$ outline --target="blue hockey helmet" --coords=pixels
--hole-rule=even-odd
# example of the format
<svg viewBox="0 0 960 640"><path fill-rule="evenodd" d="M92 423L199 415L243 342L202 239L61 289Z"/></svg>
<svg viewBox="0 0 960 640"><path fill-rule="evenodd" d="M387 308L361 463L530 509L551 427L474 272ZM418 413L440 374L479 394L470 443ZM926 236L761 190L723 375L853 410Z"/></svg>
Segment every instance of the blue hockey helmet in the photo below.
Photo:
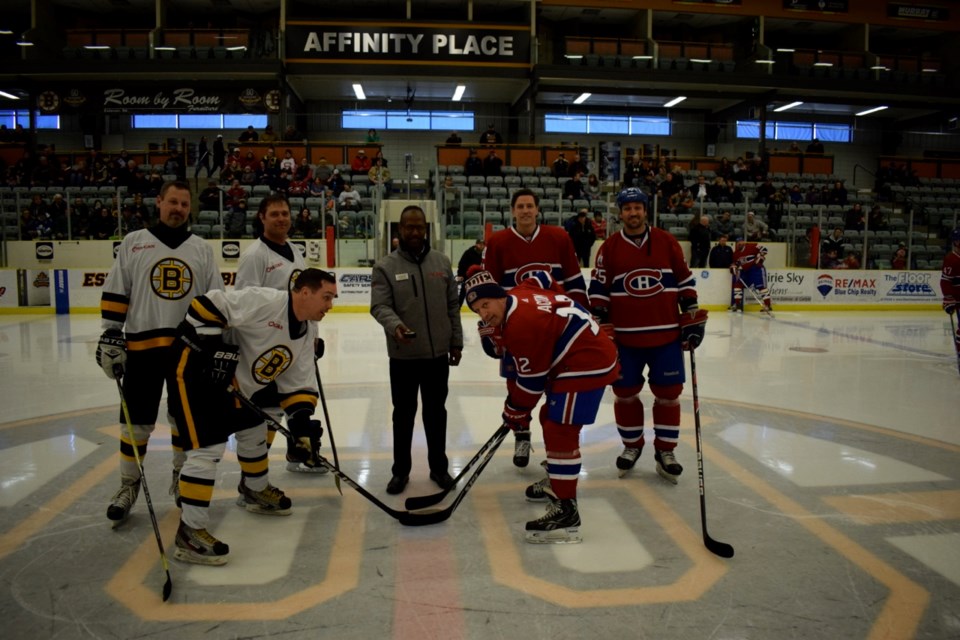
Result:
<svg viewBox="0 0 960 640"><path fill-rule="evenodd" d="M955 227L951 233L950 238L952 244L960 243L960 227Z"/></svg>
<svg viewBox="0 0 960 640"><path fill-rule="evenodd" d="M625 204L632 202L639 202L643 204L645 208L649 208L649 200L647 194L637 187L630 187L623 190L618 194L616 202L618 208L622 209Z"/></svg>

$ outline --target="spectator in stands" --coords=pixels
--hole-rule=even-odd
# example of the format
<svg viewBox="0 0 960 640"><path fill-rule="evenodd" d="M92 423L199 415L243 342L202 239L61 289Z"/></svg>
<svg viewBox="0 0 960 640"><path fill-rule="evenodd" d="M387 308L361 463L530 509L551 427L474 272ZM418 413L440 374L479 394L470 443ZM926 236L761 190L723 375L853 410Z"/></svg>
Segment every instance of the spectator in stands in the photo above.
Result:
<svg viewBox="0 0 960 640"><path fill-rule="evenodd" d="M727 209L723 209L718 217L714 221L711 232L714 239L718 239L722 236L732 237L736 237L736 231L734 223L732 219L731 211Z"/></svg>
<svg viewBox="0 0 960 640"><path fill-rule="evenodd" d="M820 268L827 269L836 269L841 268L842 263L839 259L837 250L831 248L824 251L821 256L821 261Z"/></svg>
<svg viewBox="0 0 960 640"><path fill-rule="evenodd" d="M338 203L337 198L332 189L328 185L323 194L323 211L328 215L332 214L336 212L336 207Z"/></svg>
<svg viewBox="0 0 960 640"><path fill-rule="evenodd" d="M821 200L821 193L816 185L810 185L805 195L805 203L814 206L820 204Z"/></svg>
<svg viewBox="0 0 960 640"><path fill-rule="evenodd" d="M108 239L115 235L117 226L116 220L108 206L101 206L98 212L93 218L91 222L91 238L97 240L103 240Z"/></svg>
<svg viewBox="0 0 960 640"><path fill-rule="evenodd" d="M789 198L789 194L785 187L774 193L769 200L766 214L767 216L767 223L772 234L775 235L777 231L781 228L781 224L783 213L784 204Z"/></svg>
<svg viewBox="0 0 960 640"><path fill-rule="evenodd" d="M584 187L582 181L582 174L578 173L572 176L564 185L563 192L563 197L568 200L585 199Z"/></svg>
<svg viewBox="0 0 960 640"><path fill-rule="evenodd" d="M468 177L473 176L480 176L484 175L484 168L483 161L479 157L476 149L470 149L464 165L464 175Z"/></svg>
<svg viewBox="0 0 960 640"><path fill-rule="evenodd" d="M267 148L266 152L262 160L264 164L266 172L272 179L276 179L280 174L281 170L280 163L280 159L276 156L275 149L273 146Z"/></svg>
<svg viewBox="0 0 960 640"><path fill-rule="evenodd" d="M310 211L307 207L303 207L295 219L293 226L293 232L292 236L296 238L304 238L306 239L318 237L317 225L312 218Z"/></svg>
<svg viewBox="0 0 960 640"><path fill-rule="evenodd" d="M244 166L241 174L239 177L239 182L243 185L252 186L258 183L258 176L257 171L249 164Z"/></svg>
<svg viewBox="0 0 960 640"><path fill-rule="evenodd" d="M766 204L770 201L776 191L776 189L772 183L771 178L767 177L762 184L757 187L755 202Z"/></svg>
<svg viewBox="0 0 960 640"><path fill-rule="evenodd" d="M593 219L594 232L597 239L602 240L606 239L607 235L607 223L603 215L600 211L595 211Z"/></svg>
<svg viewBox="0 0 960 640"><path fill-rule="evenodd" d="M796 141L792 141L786 153L797 154L801 153L801 149Z"/></svg>
<svg viewBox="0 0 960 640"><path fill-rule="evenodd" d="M488 176L500 176L502 173L503 160L497 155L497 150L492 147L483 162L483 175Z"/></svg>
<svg viewBox="0 0 960 640"><path fill-rule="evenodd" d="M746 215L746 219L744 223L744 229L745 239L749 242L758 242L769 237L769 229L767 224L762 220L757 217L753 211L748 211Z"/></svg>
<svg viewBox="0 0 960 640"><path fill-rule="evenodd" d="M730 267L733 261L733 249L727 244L728 238L728 234L724 233L718 237L717 242L710 251L708 261L709 268L717 268L726 269Z"/></svg>
<svg viewBox="0 0 960 640"><path fill-rule="evenodd" d="M271 125L267 124L265 128L263 133L259 135L259 141L272 143L277 141L277 137Z"/></svg>
<svg viewBox="0 0 960 640"><path fill-rule="evenodd" d="M143 194L138 193L133 195L134 201L132 205L133 210L133 214L140 217L140 219L144 221L145 226L150 226L151 218L151 210L146 205L143 200Z"/></svg>
<svg viewBox="0 0 960 640"><path fill-rule="evenodd" d="M722 157L716 170L716 176L724 180L732 179L735 173L733 164L726 157Z"/></svg>
<svg viewBox="0 0 960 640"><path fill-rule="evenodd" d="M220 201L222 192L216 180L209 180L208 185L198 196L198 200L201 210L220 210Z"/></svg>
<svg viewBox="0 0 960 640"><path fill-rule="evenodd" d="M142 217L136 214L135 213L131 205L125 205L121 211L120 229L123 235L145 228L145 222Z"/></svg>
<svg viewBox="0 0 960 640"><path fill-rule="evenodd" d="M296 173L287 173L290 178L287 190L288 196L292 196L305 197L310 195L309 190L310 185L308 181L297 177Z"/></svg>
<svg viewBox="0 0 960 640"><path fill-rule="evenodd" d="M365 150L361 148L357 150L355 155L351 162L351 169L354 174L366 173L370 170L372 163L369 157L367 157Z"/></svg>
<svg viewBox="0 0 960 640"><path fill-rule="evenodd" d="M373 157L371 166L375 165L378 159L382 161L383 167L388 167L389 165L388 161L385 157L383 153L382 149L378 148L375 153Z"/></svg>
<svg viewBox="0 0 960 640"><path fill-rule="evenodd" d="M90 211L89 207L81 196L77 196L71 208L70 214L71 224L71 239L85 239L89 238Z"/></svg>
<svg viewBox="0 0 960 640"><path fill-rule="evenodd" d="M206 169L207 177L210 177L211 173L211 158L206 136L201 136L197 148L197 155L195 165L195 173L194 178L198 180L201 169Z"/></svg>
<svg viewBox="0 0 960 640"><path fill-rule="evenodd" d="M706 215L695 216L691 222L688 238L691 246L691 251L690 268L704 268L707 266L710 249L711 240L710 227L710 218Z"/></svg>
<svg viewBox="0 0 960 640"><path fill-rule="evenodd" d="M146 179L146 186L143 195L149 197L157 197L164 182L162 175L154 169Z"/></svg>
<svg viewBox="0 0 960 640"><path fill-rule="evenodd" d="M358 191L349 183L344 183L343 189L338 197L338 209L341 210L348 209L346 210L361 211L361 197Z"/></svg>
<svg viewBox="0 0 960 640"><path fill-rule="evenodd" d="M305 137L292 123L286 127L282 136L282 141L303 141Z"/></svg>
<svg viewBox="0 0 960 640"><path fill-rule="evenodd" d="M449 146L458 146L462 144L462 139L455 130L448 136L449 137L445 140L445 144Z"/></svg>
<svg viewBox="0 0 960 640"><path fill-rule="evenodd" d="M239 180L234 180L231 184L230 189L226 192L225 201L230 206L235 206L240 200L246 200L247 194L246 190L241 186Z"/></svg>
<svg viewBox="0 0 960 640"><path fill-rule="evenodd" d="M589 174L584 190L585 195L588 200L593 201L601 197L601 185L596 174Z"/></svg>
<svg viewBox="0 0 960 640"><path fill-rule="evenodd" d="M368 172L368 176L373 187L380 191L381 197L385 199L390 197L392 186L392 182L390 170L384 164L382 156L376 158L375 163Z"/></svg>
<svg viewBox="0 0 960 640"><path fill-rule="evenodd" d="M31 211L29 206L22 209L20 217L20 237L24 240L31 240L38 239L41 233L39 223Z"/></svg>
<svg viewBox="0 0 960 640"><path fill-rule="evenodd" d="M238 239L243 237L246 231L246 201L242 200L234 206L228 208L224 215L225 238Z"/></svg>
<svg viewBox="0 0 960 640"><path fill-rule="evenodd" d="M803 203L804 199L804 194L799 184L794 184L791 188L789 194L789 200L791 204L795 206Z"/></svg>
<svg viewBox="0 0 960 640"><path fill-rule="evenodd" d="M246 130L241 133L238 138L239 142L255 142L259 140L259 136L258 132L254 129L253 125L249 125Z"/></svg>
<svg viewBox="0 0 960 640"><path fill-rule="evenodd" d="M825 150L823 144L815 137L810 144L806 147L806 152L812 154L823 154Z"/></svg>
<svg viewBox="0 0 960 640"><path fill-rule="evenodd" d="M326 184L333 173L334 168L327 160L325 156L321 156L314 170L314 178L320 180L322 184Z"/></svg>
<svg viewBox="0 0 960 640"><path fill-rule="evenodd" d="M561 151L556 159L552 162L552 172L555 178L565 178L569 176L569 162L565 156L565 152Z"/></svg>
<svg viewBox="0 0 960 640"><path fill-rule="evenodd" d="M33 194L29 205L28 205L31 216L33 220L39 220L42 215L46 213L47 205L43 198L43 196L39 194Z"/></svg>
<svg viewBox="0 0 960 640"><path fill-rule="evenodd" d="M841 268L850 269L860 269L861 263L857 251L851 250L846 252L847 253L845 258L842 263Z"/></svg>
<svg viewBox="0 0 960 640"><path fill-rule="evenodd" d="M695 200L699 202L705 201L711 199L709 187L711 186L707 183L705 176L701 174L697 176L697 177L695 182L688 187Z"/></svg>
<svg viewBox="0 0 960 640"><path fill-rule="evenodd" d="M212 170L218 171L222 171L226 162L226 151L222 134L218 134L213 144L213 159Z"/></svg>
<svg viewBox="0 0 960 640"><path fill-rule="evenodd" d="M854 203L852 207L847 211L844 217L844 230L862 231L864 228L865 217L860 203Z"/></svg>
<svg viewBox="0 0 960 640"><path fill-rule="evenodd" d="M695 205L695 201L690 190L685 187L675 193L669 198L668 205L670 211L677 214L682 214L689 213Z"/></svg>
<svg viewBox="0 0 960 640"><path fill-rule="evenodd" d="M327 181L327 185L331 190L335 197L339 197L344 189L346 182L338 169L334 169L329 180Z"/></svg>
<svg viewBox="0 0 960 640"><path fill-rule="evenodd" d="M869 228L873 231L887 230L889 227L889 223L880 206L878 205L874 205L868 215L868 222Z"/></svg>
<svg viewBox="0 0 960 640"><path fill-rule="evenodd" d="M322 179L318 177L314 177L310 182L308 191L310 196L315 197L322 197L326 189L326 185Z"/></svg>
<svg viewBox="0 0 960 640"><path fill-rule="evenodd" d="M295 173L298 165L293 155L292 150L288 149L284 151L284 155L279 164L281 170L286 169L291 174Z"/></svg>
<svg viewBox="0 0 960 640"><path fill-rule="evenodd" d="M908 268L907 261L907 251L904 244L900 243L891 258L891 265L894 270L904 270Z"/></svg>
<svg viewBox="0 0 960 640"><path fill-rule="evenodd" d="M675 180L673 173L664 172L663 179L658 186L658 193L660 200L662 209L667 210L669 206L669 201L671 197L682 189L682 184Z"/></svg>
<svg viewBox="0 0 960 640"><path fill-rule="evenodd" d="M581 208L578 212L576 217L568 231L574 246L575 252L582 267L590 267L590 262L592 247L596 239L596 236L592 222L588 219L589 213L588 208Z"/></svg>
<svg viewBox="0 0 960 640"><path fill-rule="evenodd" d="M368 130L366 137L366 143L376 143L380 142L380 138L376 130L372 128Z"/></svg>
<svg viewBox="0 0 960 640"><path fill-rule="evenodd" d="M830 235L823 241L821 251L824 256L832 252L833 256L835 257L843 255L843 246L845 243L842 227L836 226L832 230Z"/></svg>
<svg viewBox="0 0 960 640"><path fill-rule="evenodd" d="M238 160L232 158L228 165L221 171L220 178L220 182L223 184L230 184L234 180L240 178L243 172L239 164Z"/></svg>
<svg viewBox="0 0 960 640"><path fill-rule="evenodd" d="M829 192L827 204L832 204L846 206L848 202L847 198L848 196L847 191L841 181L836 181L833 187Z"/></svg>
<svg viewBox="0 0 960 640"><path fill-rule="evenodd" d="M480 144L485 145L498 145L503 143L502 135L496 131L493 123L488 124L487 130L482 133L479 140Z"/></svg>
<svg viewBox="0 0 960 640"><path fill-rule="evenodd" d="M583 161L579 152L574 152L573 158L571 160L567 175L572 176L578 172L584 175L588 175L588 168L586 162Z"/></svg>
<svg viewBox="0 0 960 640"><path fill-rule="evenodd" d="M740 189L734 181L735 180L727 180L725 188L721 197L721 201L733 204L743 202L743 195Z"/></svg>

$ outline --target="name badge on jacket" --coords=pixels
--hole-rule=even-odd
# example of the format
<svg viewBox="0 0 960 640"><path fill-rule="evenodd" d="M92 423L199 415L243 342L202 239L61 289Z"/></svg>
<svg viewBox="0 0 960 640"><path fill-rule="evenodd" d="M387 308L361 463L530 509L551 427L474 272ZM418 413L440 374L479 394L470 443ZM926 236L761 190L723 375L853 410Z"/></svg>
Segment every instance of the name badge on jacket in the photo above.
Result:
<svg viewBox="0 0 960 640"><path fill-rule="evenodd" d="M410 274L406 273L399 273L395 275L395 280L398 281L403 281L408 280Z"/></svg>

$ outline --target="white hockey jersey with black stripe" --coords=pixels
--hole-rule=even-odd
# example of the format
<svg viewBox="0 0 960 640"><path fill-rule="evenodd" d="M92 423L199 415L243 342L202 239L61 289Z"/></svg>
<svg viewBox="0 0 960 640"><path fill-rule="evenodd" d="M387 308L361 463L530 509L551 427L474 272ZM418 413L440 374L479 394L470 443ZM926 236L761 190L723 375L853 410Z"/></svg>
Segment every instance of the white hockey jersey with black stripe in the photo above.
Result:
<svg viewBox="0 0 960 640"><path fill-rule="evenodd" d="M285 291L291 290L297 277L306 267L305 262L298 248L294 245L288 244L292 251L293 261L289 260L272 248L259 237L249 245L243 252L239 260L234 287L238 290L254 286L268 287Z"/></svg>
<svg viewBox="0 0 960 640"><path fill-rule="evenodd" d="M119 329L125 332L130 351L169 346L176 336L176 328L183 319L192 301L196 296L223 289L223 281L215 260L211 246L199 236L189 235L184 242L175 248L168 246L150 230L144 229L129 234L122 241L116 258L105 280L101 296L101 315L103 329Z"/></svg>

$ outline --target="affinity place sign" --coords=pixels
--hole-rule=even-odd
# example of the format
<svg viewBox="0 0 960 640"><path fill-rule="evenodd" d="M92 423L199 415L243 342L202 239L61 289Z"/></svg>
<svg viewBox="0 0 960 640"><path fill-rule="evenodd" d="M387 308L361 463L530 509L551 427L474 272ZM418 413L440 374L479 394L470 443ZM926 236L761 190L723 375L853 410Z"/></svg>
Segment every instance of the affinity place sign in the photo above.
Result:
<svg viewBox="0 0 960 640"><path fill-rule="evenodd" d="M473 26L469 28L449 25L409 25L402 23L387 25L363 25L339 23L288 23L286 30L286 51L288 61L323 62L327 61L388 62L400 61L413 64L426 64L447 61L462 64L504 64L527 65L529 61L530 34L526 26Z"/></svg>

